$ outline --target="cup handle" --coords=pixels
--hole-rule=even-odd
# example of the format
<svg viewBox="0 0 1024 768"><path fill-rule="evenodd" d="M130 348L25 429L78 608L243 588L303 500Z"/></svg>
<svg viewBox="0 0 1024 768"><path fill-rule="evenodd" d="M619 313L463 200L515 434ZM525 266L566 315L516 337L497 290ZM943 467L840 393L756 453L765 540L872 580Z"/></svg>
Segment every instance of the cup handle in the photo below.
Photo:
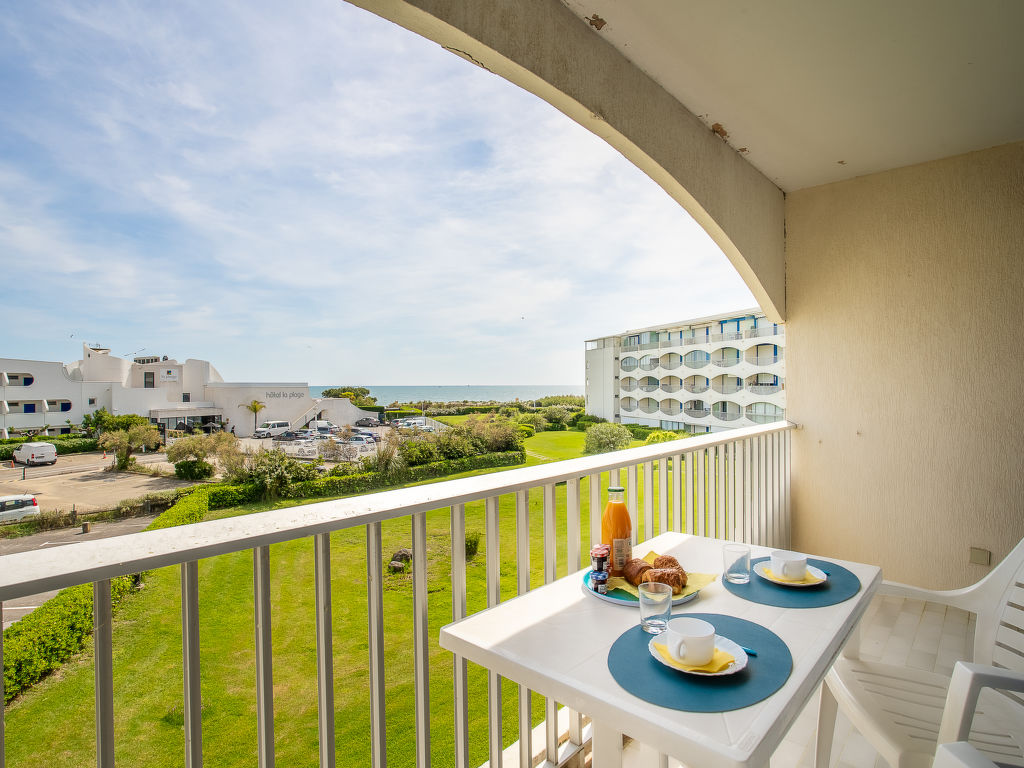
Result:
<svg viewBox="0 0 1024 768"><path fill-rule="evenodd" d="M670 654L675 660L683 660L686 656L686 646L685 639L681 637L669 639L668 646Z"/></svg>

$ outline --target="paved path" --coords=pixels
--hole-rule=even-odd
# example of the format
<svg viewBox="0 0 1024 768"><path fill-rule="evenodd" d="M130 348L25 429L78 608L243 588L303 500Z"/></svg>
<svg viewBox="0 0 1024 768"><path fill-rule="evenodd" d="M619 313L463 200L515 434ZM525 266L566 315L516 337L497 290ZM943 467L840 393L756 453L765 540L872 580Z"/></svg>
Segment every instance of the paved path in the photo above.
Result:
<svg viewBox="0 0 1024 768"><path fill-rule="evenodd" d="M0 556L39 549L58 547L79 542L129 534L144 530L156 516L141 516L121 520L92 523L90 532L86 534L81 532L80 527L41 532L28 536L9 539L0 539ZM4 629L29 613L44 602L55 595L56 590L4 602L2 608Z"/></svg>

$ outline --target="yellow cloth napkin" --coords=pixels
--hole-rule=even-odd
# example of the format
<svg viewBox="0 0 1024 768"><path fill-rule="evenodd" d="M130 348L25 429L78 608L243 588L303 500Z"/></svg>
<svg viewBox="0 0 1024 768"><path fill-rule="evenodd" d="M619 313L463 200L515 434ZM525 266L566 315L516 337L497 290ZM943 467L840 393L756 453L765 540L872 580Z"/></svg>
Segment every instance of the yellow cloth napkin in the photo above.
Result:
<svg viewBox="0 0 1024 768"><path fill-rule="evenodd" d="M679 594L673 594L674 600L694 593L714 582L717 577L717 574L704 574L687 572L687 584ZM638 589L622 577L609 577L607 584L607 590L620 589L629 593L635 597L639 598ZM650 552L641 559L650 564L660 555L654 552Z"/></svg>
<svg viewBox="0 0 1024 768"><path fill-rule="evenodd" d="M670 654L666 645L654 642L653 646L663 660L671 666L681 670L708 673L716 673L724 670L736 660L733 656L716 648L712 659L706 664L697 666L689 665L677 660Z"/></svg>
<svg viewBox="0 0 1024 768"><path fill-rule="evenodd" d="M824 582L825 578L820 578L813 576L809 570L805 572L804 578L798 579L790 579L773 573L770 567L765 567L765 574L770 578L782 582L797 584L818 584Z"/></svg>

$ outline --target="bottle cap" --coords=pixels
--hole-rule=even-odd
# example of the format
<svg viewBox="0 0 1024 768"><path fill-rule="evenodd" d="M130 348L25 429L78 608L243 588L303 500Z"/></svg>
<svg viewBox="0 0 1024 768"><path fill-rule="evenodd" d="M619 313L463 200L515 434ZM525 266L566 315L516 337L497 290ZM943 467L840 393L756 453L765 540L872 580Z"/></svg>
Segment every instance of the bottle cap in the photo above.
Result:
<svg viewBox="0 0 1024 768"><path fill-rule="evenodd" d="M618 486L611 486L608 488L608 492L624 492L624 487Z"/></svg>

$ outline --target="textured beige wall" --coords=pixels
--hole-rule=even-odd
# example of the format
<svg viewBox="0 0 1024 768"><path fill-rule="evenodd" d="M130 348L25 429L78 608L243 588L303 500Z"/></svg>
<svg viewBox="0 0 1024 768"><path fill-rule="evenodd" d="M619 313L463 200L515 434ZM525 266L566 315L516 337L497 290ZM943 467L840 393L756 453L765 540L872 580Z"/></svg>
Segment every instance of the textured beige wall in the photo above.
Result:
<svg viewBox="0 0 1024 768"><path fill-rule="evenodd" d="M608 142L667 191L708 232L730 260L771 320L785 319L784 200L781 190L710 130L697 118L558 0L489 0L485 3L462 0L348 0L405 27L539 96Z"/></svg>
<svg viewBox="0 0 1024 768"><path fill-rule="evenodd" d="M990 549L996 563L1024 534L1024 142L791 193L787 199L787 390L790 419L803 426L793 437L794 546L802 550L880 564L886 578L940 588L961 586L979 579L989 568L968 564L969 546Z"/></svg>

